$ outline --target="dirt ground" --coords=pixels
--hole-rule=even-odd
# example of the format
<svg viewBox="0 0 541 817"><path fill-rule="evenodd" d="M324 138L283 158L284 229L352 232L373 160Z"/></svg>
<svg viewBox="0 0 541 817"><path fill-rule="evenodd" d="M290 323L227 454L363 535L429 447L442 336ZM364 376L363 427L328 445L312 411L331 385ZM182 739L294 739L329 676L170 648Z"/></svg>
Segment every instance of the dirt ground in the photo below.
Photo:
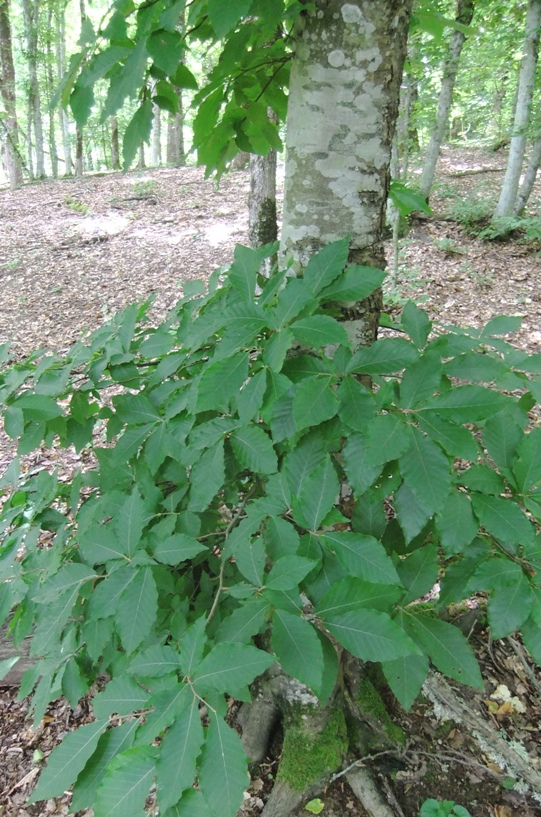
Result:
<svg viewBox="0 0 541 817"><path fill-rule="evenodd" d="M246 242L248 173L238 171L223 179L218 189L196 168L150 170L41 183L14 191L0 190L0 343L10 340L17 359L39 346L63 350L87 329L94 329L112 313L131 302L155 295L153 313L158 321L181 295L183 281L204 277L216 267L231 261L235 242ZM505 156L447 149L442 157L432 205L434 216L417 221L401 245L398 285L387 291L388 310L396 313L407 296L423 302L432 319L446 323L480 326L499 313L523 316L523 327L511 340L529 352L541 352L541 261L538 246L525 245L517 235L512 241L487 243L470 237L456 221L447 218L450 209L466 197L483 202L498 194ZM474 817L533 817L541 814L541 801L504 787L506 772L495 758L483 753L457 723L435 721L427 703L416 704L407 715L389 700L396 717L411 738L401 755L383 756L373 763L377 773L388 780L405 817L417 817L420 805L427 797L454 800L468 808ZM68 813L69 796L33 806L24 805L44 759L69 729L88 721L91 713L81 705L73 711L65 701L52 705L37 729L25 720L27 702L16 702L16 689L0 686L0 817L30 817ZM490 643L481 626L471 634L485 678L485 694L469 693L470 704L521 746L532 766L541 772L541 673L535 669L517 642ZM364 817L364 813L342 776L321 796L324 817ZM276 756L254 771L254 779L242 811L243 817L258 817L276 770ZM5 437L0 439L0 474L8 463L12 447ZM504 687L517 704L507 706L496 696ZM531 203L539 209L541 190L539 182ZM310 813L300 807L295 817Z"/></svg>

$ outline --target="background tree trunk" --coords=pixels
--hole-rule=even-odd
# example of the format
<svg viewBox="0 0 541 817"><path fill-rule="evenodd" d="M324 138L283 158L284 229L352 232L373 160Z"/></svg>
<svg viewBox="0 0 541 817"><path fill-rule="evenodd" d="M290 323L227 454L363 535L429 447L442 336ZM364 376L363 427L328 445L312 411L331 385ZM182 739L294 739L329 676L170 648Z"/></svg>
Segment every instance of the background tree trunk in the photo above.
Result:
<svg viewBox="0 0 541 817"><path fill-rule="evenodd" d="M537 138L532 147L529 161L525 172L523 181L518 193L514 209L514 216L522 216L533 189L541 161L541 136Z"/></svg>
<svg viewBox="0 0 541 817"><path fill-rule="evenodd" d="M168 164L177 167L181 166L185 164L185 148L183 128L184 124L183 98L181 89L176 88L176 92L178 101L178 111L174 114L170 112L168 120L167 137L166 160Z"/></svg>
<svg viewBox="0 0 541 817"><path fill-rule="evenodd" d="M56 4L55 12L56 32L56 67L57 81L61 80L65 72L66 66L65 2L63 0L60 5ZM64 175L71 175L73 171L73 167L70 136L69 129L69 119L66 110L61 106L58 107L59 117L62 138L64 161Z"/></svg>
<svg viewBox="0 0 541 817"><path fill-rule="evenodd" d="M6 112L3 122L3 132L0 137L4 146L3 150L5 163L11 188L13 188L23 183L23 174L22 163L19 146L18 126L16 108L15 75L12 47L11 30L9 12L9 0L0 0L0 91Z"/></svg>
<svg viewBox="0 0 541 817"><path fill-rule="evenodd" d="M23 13L25 26L26 54L28 69L28 102L33 128L35 144L35 177L40 178L45 178L44 147L40 94L40 87L37 74L38 52L39 14L38 0L23 0ZM31 148L29 145L29 153Z"/></svg>
<svg viewBox="0 0 541 817"><path fill-rule="evenodd" d="M111 116L111 144L112 166L114 170L118 170L121 168L119 147L118 121L116 116Z"/></svg>
<svg viewBox="0 0 541 817"><path fill-rule="evenodd" d="M434 179L437 161L448 122L454 87L458 70L461 51L466 40L466 35L456 28L451 35L449 47L449 54L444 66L435 124L427 151L420 182L420 190L424 198L428 200ZM457 5L456 21L463 25L470 25L474 12L474 0L458 0Z"/></svg>
<svg viewBox="0 0 541 817"><path fill-rule="evenodd" d="M541 20L541 0L529 0L526 18L526 27L523 51L523 56L520 68L517 89L517 99L514 119L513 134L511 141L506 171L499 200L494 215L495 219L512 215L515 206L526 145L527 131L534 87L538 55Z"/></svg>
<svg viewBox="0 0 541 817"><path fill-rule="evenodd" d="M55 88L55 84L53 75L54 61L52 49L54 27L53 14L54 10L53 5L53 0L49 0L47 8L46 61L46 89L48 104L51 101ZM55 111L48 105L48 139L51 167L52 174L55 179L58 177L58 154L56 138L55 119Z"/></svg>
<svg viewBox="0 0 541 817"><path fill-rule="evenodd" d="M77 126L76 133L76 146L75 169L75 176L82 176L84 171L83 154L83 135L81 129Z"/></svg>
<svg viewBox="0 0 541 817"><path fill-rule="evenodd" d="M156 167L161 164L161 109L155 104L153 104L153 123L152 132L151 155L151 165Z"/></svg>

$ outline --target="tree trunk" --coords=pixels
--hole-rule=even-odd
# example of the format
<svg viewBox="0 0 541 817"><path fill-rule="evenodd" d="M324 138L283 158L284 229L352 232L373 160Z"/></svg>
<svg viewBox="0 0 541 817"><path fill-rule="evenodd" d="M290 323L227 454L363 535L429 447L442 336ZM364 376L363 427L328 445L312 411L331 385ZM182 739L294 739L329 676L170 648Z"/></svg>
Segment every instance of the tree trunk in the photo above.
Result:
<svg viewBox="0 0 541 817"><path fill-rule="evenodd" d="M169 114L167 133L166 162L170 165L177 167L182 166L185 162L185 148L183 128L184 124L183 99L181 89L176 88L176 92L178 101L178 112Z"/></svg>
<svg viewBox="0 0 541 817"><path fill-rule="evenodd" d="M53 25L53 2L50 0L47 9L47 26L46 49L46 88L48 101L50 104L54 91L55 85L53 75L53 59L52 46L54 26ZM48 138L51 166L53 178L58 178L58 155L54 117L54 110L48 104Z"/></svg>
<svg viewBox="0 0 541 817"><path fill-rule="evenodd" d="M301 20L298 41L299 45L292 63L286 144L287 148L283 227L280 252L283 259L290 257L301 267L321 247L346 235L350 236L350 263L381 268L385 266L383 242L392 140L397 115L399 91L405 52L410 3L399 0L346 4L333 0L327 4L320 0L317 13L308 12ZM381 306L381 294L377 293L360 304L350 305L344 310L351 336L356 344L367 344L375 340Z"/></svg>
<svg viewBox="0 0 541 817"><path fill-rule="evenodd" d="M514 209L514 216L520 216L523 214L528 201L534 186L541 160L541 137L538 137L532 147L530 158L524 176L522 184L518 193Z"/></svg>
<svg viewBox="0 0 541 817"><path fill-rule="evenodd" d="M142 141L139 147L138 169L144 169L146 166L145 161L145 157L144 144Z"/></svg>
<svg viewBox="0 0 541 817"><path fill-rule="evenodd" d="M0 0L0 91L6 114L3 120L3 132L0 136L3 146L4 159L11 189L23 183L23 167L19 147L18 125L16 110L15 75L12 47L11 32L9 13L9 0Z"/></svg>
<svg viewBox="0 0 541 817"><path fill-rule="evenodd" d="M118 121L116 116L111 116L111 144L112 166L115 171L121 169L119 146Z"/></svg>
<svg viewBox="0 0 541 817"><path fill-rule="evenodd" d="M39 13L38 0L23 0L23 13L25 26L26 54L28 69L28 102L31 113L35 143L35 174L37 178L45 178L44 145L39 81L37 73L38 51Z"/></svg>
<svg viewBox="0 0 541 817"><path fill-rule="evenodd" d="M452 100L453 91L458 70L460 55L467 36L462 31L454 29L450 39L449 53L443 69L443 75L435 124L427 151L420 182L420 190L424 198L428 200L433 182L441 144L447 127ZM474 12L474 0L458 0L457 5L456 21L463 25L470 25Z"/></svg>
<svg viewBox="0 0 541 817"><path fill-rule="evenodd" d="M55 10L56 18L56 70L58 82L62 79L66 69L65 46L66 41L65 22L65 6L63 2L62 7L57 6ZM71 175L73 171L73 167L71 149L71 143L69 129L69 119L66 111L63 107L59 106L59 116L62 139L64 159L64 175Z"/></svg>
<svg viewBox="0 0 541 817"><path fill-rule="evenodd" d="M270 149L266 157L254 154L250 155L250 185L249 208L249 244L254 248L276 241L278 233L277 224L276 199L276 171L277 157L275 149Z"/></svg>
<svg viewBox="0 0 541 817"><path fill-rule="evenodd" d="M84 171L83 158L83 136L82 132L78 126L76 132L76 147L75 170L75 176L82 176Z"/></svg>
<svg viewBox="0 0 541 817"><path fill-rule="evenodd" d="M512 215L515 206L526 145L527 131L535 81L541 22L541 0L529 0L526 18L525 36L522 61L520 67L517 89L517 100L515 112L514 123L506 171L499 200L494 215L494 219Z"/></svg>
<svg viewBox="0 0 541 817"><path fill-rule="evenodd" d="M155 104L153 104L153 122L152 133L151 156L151 165L156 167L161 164L161 109Z"/></svg>

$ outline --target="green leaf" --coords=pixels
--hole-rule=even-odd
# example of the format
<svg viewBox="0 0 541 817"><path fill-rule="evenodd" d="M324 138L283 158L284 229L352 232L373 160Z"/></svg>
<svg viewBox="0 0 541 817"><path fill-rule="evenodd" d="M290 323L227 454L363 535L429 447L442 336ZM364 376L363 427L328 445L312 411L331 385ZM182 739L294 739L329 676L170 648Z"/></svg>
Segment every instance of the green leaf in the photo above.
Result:
<svg viewBox="0 0 541 817"><path fill-rule="evenodd" d="M247 424L252 420L256 418L263 403L265 393L267 385L266 371L263 369L252 377L246 384L240 393L237 398L237 405L240 419L243 424Z"/></svg>
<svg viewBox="0 0 541 817"><path fill-rule="evenodd" d="M488 605L488 619L492 637L496 639L503 638L519 629L528 618L532 609L534 599L530 583L522 571L517 581L510 584L502 583L490 594Z"/></svg>
<svg viewBox="0 0 541 817"><path fill-rule="evenodd" d="M367 468L382 467L384 463L397 459L411 446L411 439L408 428L400 416L396 414L377 415L366 427L364 437L366 446L364 463Z"/></svg>
<svg viewBox="0 0 541 817"><path fill-rule="evenodd" d="M306 480L308 479L311 473L325 458L326 454L321 439L319 435L312 434L301 441L285 459L285 472L291 491L294 495L300 493Z"/></svg>
<svg viewBox="0 0 541 817"><path fill-rule="evenodd" d="M260 426L250 425L233 432L230 439L233 450L242 468L264 475L269 475L276 472L278 466L276 454L270 438Z"/></svg>
<svg viewBox="0 0 541 817"><path fill-rule="evenodd" d="M515 453L519 444L523 437L523 431L511 415L504 411L497 414L488 420L483 429L483 442L493 460L500 469L507 469L511 468Z"/></svg>
<svg viewBox="0 0 541 817"><path fill-rule="evenodd" d="M162 29L158 29L153 31L147 39L146 48L155 65L168 76L174 76L177 68L182 59L185 46L184 39L180 32L176 31L169 31Z"/></svg>
<svg viewBox="0 0 541 817"><path fill-rule="evenodd" d="M329 301L347 303L362 301L382 285L386 272L375 268L363 266L350 266L329 286L324 289L319 295L320 301Z"/></svg>
<svg viewBox="0 0 541 817"><path fill-rule="evenodd" d="M62 410L53 398L44 395L25 393L11 404L12 408L22 410L24 416L25 422L34 421L38 422L51 420L63 415Z"/></svg>
<svg viewBox="0 0 541 817"><path fill-rule="evenodd" d="M69 103L75 121L78 127L82 130L85 126L90 116L95 100L94 92L92 86L84 85L77 79L70 97Z"/></svg>
<svg viewBox="0 0 541 817"><path fill-rule="evenodd" d="M323 650L315 629L309 622L299 616L282 610L276 609L273 616L272 637L272 649L285 672L308 686L317 694L322 682L323 666Z"/></svg>
<svg viewBox="0 0 541 817"><path fill-rule="evenodd" d="M207 450L193 466L190 473L190 492L189 509L195 511L203 511L207 508L222 486L225 478L224 440L221 440Z"/></svg>
<svg viewBox="0 0 541 817"><path fill-rule="evenodd" d="M397 520L403 532L407 545L423 530L432 515L430 511L411 489L407 483L403 482L395 493L394 498L394 503Z"/></svg>
<svg viewBox="0 0 541 817"><path fill-rule="evenodd" d="M296 317L304 310L309 308L312 312L316 305L312 294L308 286L304 280L296 278L290 278L283 290L279 293L275 310L274 315L278 328L282 328Z"/></svg>
<svg viewBox="0 0 541 817"><path fill-rule="evenodd" d="M243 793L249 782L247 771L247 760L238 735L218 716L214 714L207 729L199 771L199 787L214 817L234 817L243 800Z"/></svg>
<svg viewBox="0 0 541 817"><path fill-rule="evenodd" d="M71 804L72 811L77 811L92 807L96 792L113 758L118 754L132 747L135 732L140 722L136 719L132 719L104 732L99 739L98 745L96 750L79 775L75 784Z"/></svg>
<svg viewBox="0 0 541 817"><path fill-rule="evenodd" d="M438 560L438 551L436 545L430 544L416 550L397 564L397 572L407 592L401 603L406 605L420 598L430 591L437 582L439 569Z"/></svg>
<svg viewBox="0 0 541 817"><path fill-rule="evenodd" d="M14 657L0 661L0 681L6 677L14 665L20 660L20 656L14 656Z"/></svg>
<svg viewBox="0 0 541 817"><path fill-rule="evenodd" d="M293 556L284 556L277 561L269 573L266 579L265 585L267 589L286 591L295 589L303 580L319 563L314 560L292 555Z"/></svg>
<svg viewBox="0 0 541 817"><path fill-rule="evenodd" d="M391 560L385 551L382 544L372 537L350 532L336 532L332 531L320 537L320 542L333 553L335 553L340 562L350 575L375 584L400 584L400 580Z"/></svg>
<svg viewBox="0 0 541 817"><path fill-rule="evenodd" d="M234 251L234 262L229 269L228 277L232 284L240 295L243 301L252 302L255 295L257 274L261 265L261 260L260 253L253 249L237 244Z"/></svg>
<svg viewBox="0 0 541 817"><path fill-rule="evenodd" d="M178 803L164 813L163 817L186 817L187 814L190 817L212 817L211 812L200 791L193 789L189 789L184 794Z"/></svg>
<svg viewBox="0 0 541 817"><path fill-rule="evenodd" d="M381 539L387 526L387 518L383 501L374 491L369 490L357 500L351 520L352 528L355 532L372 536L377 539Z"/></svg>
<svg viewBox="0 0 541 817"><path fill-rule="evenodd" d="M429 350L405 369L400 386L400 404L402 408L407 409L414 408L422 403L437 391L441 381L442 373L442 367L438 353Z"/></svg>
<svg viewBox="0 0 541 817"><path fill-rule="evenodd" d="M225 642L230 643L235 642L246 643L250 642L251 638L259 632L266 620L267 605L262 599L255 599L234 610L232 614L223 620L218 629L215 636L215 643L221 643Z"/></svg>
<svg viewBox="0 0 541 817"><path fill-rule="evenodd" d="M97 585L91 597L90 604L90 611L93 618L106 618L112 615L116 612L120 597L126 588L135 578L136 572L131 566L124 566L112 573Z"/></svg>
<svg viewBox="0 0 541 817"><path fill-rule="evenodd" d="M503 335L516 332L520 329L523 319L521 316L497 316L489 321L483 329L481 335L481 339L489 338L494 336Z"/></svg>
<svg viewBox="0 0 541 817"><path fill-rule="evenodd" d="M125 817L129 814L133 817L143 817L145 801L148 796L154 775L154 747L137 747L129 749L118 755L113 759L98 790L96 801L93 805L94 817Z"/></svg>
<svg viewBox="0 0 541 817"><path fill-rule="evenodd" d="M317 798L309 801L305 806L305 810L311 813L316 815L321 813L325 807L324 803L321 799Z"/></svg>
<svg viewBox="0 0 541 817"><path fill-rule="evenodd" d="M374 415L376 406L374 395L369 389L361 384L353 377L346 377L340 385L336 393L340 401L340 407L338 413L340 418L349 428L359 431L364 431Z"/></svg>
<svg viewBox="0 0 541 817"><path fill-rule="evenodd" d="M260 536L253 539L245 537L235 549L236 564L243 576L255 586L259 587L263 585L264 581L263 577L266 558L265 549Z"/></svg>
<svg viewBox="0 0 541 817"><path fill-rule="evenodd" d="M473 494L472 502L475 513L480 522L486 530L499 540L505 543L514 543L521 544L532 543L534 538L534 529L529 521L520 508L508 499L480 494Z"/></svg>
<svg viewBox="0 0 541 817"><path fill-rule="evenodd" d="M319 348L336 343L345 345L349 344L348 336L343 326L336 320L330 316L322 315L315 315L310 317L298 320L290 325L290 329L295 339L300 343L311 348Z"/></svg>
<svg viewBox="0 0 541 817"><path fill-rule="evenodd" d="M362 660L377 662L393 660L401 656L419 653L418 648L404 631L385 613L371 610L364 609L359 611L351 611L344 614L334 615L325 620L325 625L334 637L351 653Z"/></svg>
<svg viewBox="0 0 541 817"><path fill-rule="evenodd" d="M327 245L309 259L308 263L304 272L304 279L313 294L316 295L325 287L332 283L342 272L346 264L349 250L349 240L347 237Z"/></svg>
<svg viewBox="0 0 541 817"><path fill-rule="evenodd" d="M136 573L133 580L126 588L120 598L120 602L116 612L116 622L122 645L128 654L132 653L151 632L157 615L158 592L151 568L142 566Z"/></svg>
<svg viewBox="0 0 541 817"><path fill-rule="evenodd" d="M129 673L143 678L148 677L162 677L176 671L180 668L178 653L171 646L155 644L142 652L137 654L130 664L128 671Z"/></svg>
<svg viewBox="0 0 541 817"><path fill-rule="evenodd" d="M80 727L66 735L60 744L54 749L49 757L46 768L42 771L37 785L29 799L28 803L34 803L38 801L62 796L64 792L71 787L95 750L101 735L108 725L108 719L103 719Z"/></svg>
<svg viewBox="0 0 541 817"><path fill-rule="evenodd" d="M231 399L237 395L248 376L248 355L243 352L209 365L202 374L199 384L196 410L199 412L211 409L219 409L227 405Z"/></svg>
<svg viewBox="0 0 541 817"><path fill-rule="evenodd" d="M386 584L375 584L351 577L347 577L333 584L316 606L315 611L320 617L330 617L351 611L366 608L388 612L403 592L399 587Z"/></svg>
<svg viewBox="0 0 541 817"><path fill-rule="evenodd" d="M105 689L94 697L92 702L96 718L106 718L115 713L119 715L125 715L145 707L149 698L149 693L130 678L125 676L119 676L108 683Z"/></svg>
<svg viewBox="0 0 541 817"><path fill-rule="evenodd" d="M217 34L218 38L223 39L240 21L248 12L250 8L252 0L208 0L208 13L211 24Z"/></svg>
<svg viewBox="0 0 541 817"><path fill-rule="evenodd" d="M448 676L463 683L480 689L484 688L478 664L473 650L464 636L456 627L443 621L424 615L407 616L406 623L409 631L413 638L424 648L431 660L439 670Z"/></svg>
<svg viewBox="0 0 541 817"><path fill-rule="evenodd" d="M404 709L408 711L416 699L428 675L429 663L426 655L407 655L389 662L382 662L382 669L389 686Z"/></svg>
<svg viewBox="0 0 541 817"><path fill-rule="evenodd" d="M369 375L376 374L387 374L400 371L417 359L419 355L418 351L410 342L403 338L385 338L375 342L371 346L360 348L352 357L347 367L347 373L357 373Z"/></svg>
<svg viewBox="0 0 541 817"><path fill-rule="evenodd" d="M415 428L410 427L411 446L399 459L400 470L407 484L417 497L431 514L441 510L449 493L451 484L451 476L450 463L439 447Z"/></svg>
<svg viewBox="0 0 541 817"><path fill-rule="evenodd" d="M541 481L541 427L536 427L530 433L524 436L516 452L517 458L513 465L513 471L516 478L518 486L522 493L527 493L536 489Z"/></svg>
<svg viewBox="0 0 541 817"><path fill-rule="evenodd" d="M142 143L149 141L152 127L153 117L153 110L151 100L145 100L135 112L124 133L123 142L123 168L126 172L132 163L138 150Z"/></svg>
<svg viewBox="0 0 541 817"><path fill-rule="evenodd" d="M352 434L344 447L344 465L350 486L353 488L357 496L363 495L374 482L381 472L381 466L376 466L368 467L366 463L367 449L366 443L364 437L359 434Z"/></svg>
<svg viewBox="0 0 541 817"><path fill-rule="evenodd" d="M78 588L84 583L97 578L96 573L90 568L85 565L80 564L70 563L61 568L57 573L45 582L39 589L35 597L36 603L47 603L57 599L62 594L66 591Z"/></svg>
<svg viewBox="0 0 541 817"><path fill-rule="evenodd" d="M179 565L182 562L193 558L208 549L206 545L200 543L195 539L184 534L175 534L165 539L161 540L153 551L153 555L159 562L173 566Z"/></svg>
<svg viewBox="0 0 541 817"><path fill-rule="evenodd" d="M531 616L523 624L521 630L524 644L537 664L541 667L541 628Z"/></svg>
<svg viewBox="0 0 541 817"><path fill-rule="evenodd" d="M261 674L274 662L274 658L268 653L251 646L238 643L229 644L223 643L216 645L197 667L192 677L192 682L198 694L203 696L209 692L214 691L221 693L228 693L234 697L236 693L252 682L254 678Z"/></svg>
<svg viewBox="0 0 541 817"><path fill-rule="evenodd" d="M447 556L462 552L471 543L478 532L478 525L474 517L470 499L466 494L453 490L448 497L443 508L437 517L436 522L442 546Z"/></svg>
<svg viewBox="0 0 541 817"><path fill-rule="evenodd" d="M153 517L151 506L144 502L136 486L125 501L116 516L114 524L117 535L122 544L123 550L127 556L132 557L137 550L137 547L142 535L143 528Z"/></svg>
<svg viewBox="0 0 541 817"><path fill-rule="evenodd" d="M471 491L477 491L488 494L499 495L505 491L505 483L501 476L491 467L481 464L471 466L456 477L458 483L466 487Z"/></svg>
<svg viewBox="0 0 541 817"><path fill-rule="evenodd" d="M459 423L474 423L487 419L508 406L510 398L490 389L479 386L471 385L455 387L450 391L432 399L417 411L434 410L443 418Z"/></svg>
<svg viewBox="0 0 541 817"><path fill-rule="evenodd" d="M196 763L201 751L204 738L203 728L197 700L195 698L193 702L180 716L166 734L161 742L159 758L156 764L156 781L161 812L176 804L184 792L192 787L196 774Z"/></svg>
<svg viewBox="0 0 541 817"><path fill-rule="evenodd" d="M191 703L193 699L193 692L187 684L177 684L172 689L168 689L158 692L149 699L147 709L151 710L145 716L145 723L140 726L137 733L137 740L139 744L151 742L178 718L181 714Z"/></svg>
<svg viewBox="0 0 541 817"><path fill-rule="evenodd" d="M402 183L392 178L390 185L389 197L402 217L406 217L417 211L421 211L431 215L431 210L422 194Z"/></svg>
<svg viewBox="0 0 541 817"><path fill-rule="evenodd" d="M475 351L471 351L452 359L444 364L443 370L447 376L469 381L485 383L500 378L508 372L509 368L498 358Z"/></svg>
<svg viewBox="0 0 541 817"><path fill-rule="evenodd" d="M318 529L320 524L335 504L339 493L339 484L337 475L330 456L326 455L325 459L310 473L304 481L301 489L298 493L297 500L293 502L294 508L298 507L302 516L303 525L314 531Z"/></svg>
<svg viewBox="0 0 541 817"><path fill-rule="evenodd" d="M161 416L157 410L147 397L141 394L127 394L114 397L113 401L119 420L123 423L133 425L137 425L161 421Z"/></svg>
<svg viewBox="0 0 541 817"><path fill-rule="evenodd" d="M145 38L141 38L134 47L124 64L111 80L106 100L103 109L101 117L102 122L106 121L108 117L114 115L122 106L127 97L134 97L140 89L148 57Z"/></svg>
<svg viewBox="0 0 541 817"><path fill-rule="evenodd" d="M295 392L293 400L293 413L296 425L298 430L319 425L335 416L338 411L339 403L327 377L307 379L298 386Z"/></svg>
<svg viewBox="0 0 541 817"><path fill-rule="evenodd" d="M110 526L106 525L93 525L86 531L79 535L79 546L84 559L91 564L98 564L106 562L113 559L120 559L126 557L124 543L120 542Z"/></svg>
<svg viewBox="0 0 541 817"><path fill-rule="evenodd" d="M447 454L453 457L460 457L467 460L476 460L479 453L479 447L471 431L446 419L442 419L436 412L432 411L421 414L419 418L419 426L431 439L440 444Z"/></svg>
<svg viewBox="0 0 541 817"><path fill-rule="evenodd" d="M401 318L401 325L413 342L418 348L422 348L426 345L432 324L426 312L418 307L414 302L410 300L404 306Z"/></svg>
<svg viewBox="0 0 541 817"><path fill-rule="evenodd" d="M174 75L171 79L174 87L181 89L198 90L198 83L196 78L192 72L188 69L186 65L179 63L179 64Z"/></svg>

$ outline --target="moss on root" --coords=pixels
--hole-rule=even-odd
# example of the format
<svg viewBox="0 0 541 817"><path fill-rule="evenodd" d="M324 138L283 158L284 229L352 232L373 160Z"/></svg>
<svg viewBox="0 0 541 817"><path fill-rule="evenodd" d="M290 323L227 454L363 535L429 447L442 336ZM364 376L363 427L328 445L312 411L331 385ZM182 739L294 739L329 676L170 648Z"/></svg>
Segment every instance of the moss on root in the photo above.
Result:
<svg viewBox="0 0 541 817"><path fill-rule="evenodd" d="M401 727L394 723L390 716L380 695L371 680L366 675L359 679L357 687L357 704L361 713L364 713L370 717L375 719L390 742L395 745L404 745L406 742L406 736L404 731Z"/></svg>
<svg viewBox="0 0 541 817"><path fill-rule="evenodd" d="M337 708L330 716L323 729L315 734L310 728L310 718L304 720L301 715L291 721L286 728L281 760L277 779L286 782L293 788L302 791L328 774L339 768L347 752L348 744L346 724L344 714L341 708Z"/></svg>

